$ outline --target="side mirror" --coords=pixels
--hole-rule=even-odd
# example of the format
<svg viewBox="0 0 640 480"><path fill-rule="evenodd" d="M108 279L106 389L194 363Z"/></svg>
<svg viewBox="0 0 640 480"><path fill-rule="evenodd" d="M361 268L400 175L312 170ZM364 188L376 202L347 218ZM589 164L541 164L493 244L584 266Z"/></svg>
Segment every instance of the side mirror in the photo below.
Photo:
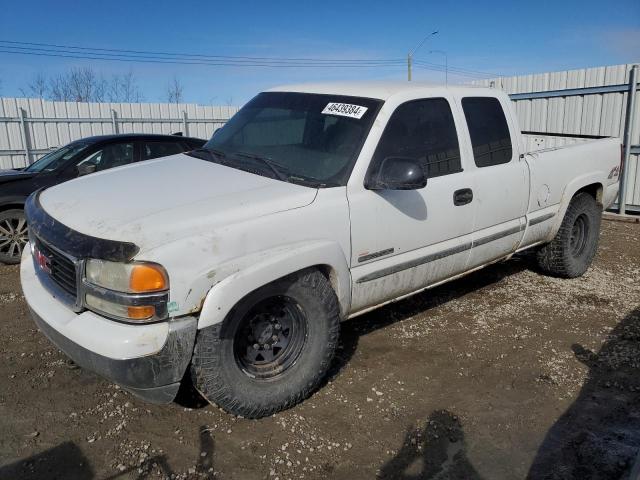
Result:
<svg viewBox="0 0 640 480"><path fill-rule="evenodd" d="M365 188L372 190L415 190L424 188L427 183L426 176L422 167L417 161L411 158L403 157L386 157L381 163L376 171L370 175L365 184Z"/></svg>
<svg viewBox="0 0 640 480"><path fill-rule="evenodd" d="M83 164L82 164L77 167L78 175L79 177L87 175L96 172L97 166L94 164L85 163Z"/></svg>

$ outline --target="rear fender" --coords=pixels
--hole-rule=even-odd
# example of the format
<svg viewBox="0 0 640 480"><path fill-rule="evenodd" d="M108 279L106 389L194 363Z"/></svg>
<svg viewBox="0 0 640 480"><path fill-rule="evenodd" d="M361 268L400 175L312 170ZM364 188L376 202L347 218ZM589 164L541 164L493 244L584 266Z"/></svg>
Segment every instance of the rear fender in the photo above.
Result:
<svg viewBox="0 0 640 480"><path fill-rule="evenodd" d="M559 230L569 205L576 193L581 189L587 186L595 184L598 185L599 191L598 198L595 199L599 202L602 202L603 179L606 179L606 174L600 170L595 172L587 173L572 180L566 187L564 191L558 212L556 216L554 226L551 231L548 238L549 241L553 239Z"/></svg>
<svg viewBox="0 0 640 480"><path fill-rule="evenodd" d="M222 322L229 312L240 300L253 291L278 279L306 268L317 266L327 273L339 301L342 317L345 318L350 307L351 297L351 276L344 254L338 244L326 241L286 245L232 260L218 266L207 275L213 282L204 300L198 324L199 329Z"/></svg>

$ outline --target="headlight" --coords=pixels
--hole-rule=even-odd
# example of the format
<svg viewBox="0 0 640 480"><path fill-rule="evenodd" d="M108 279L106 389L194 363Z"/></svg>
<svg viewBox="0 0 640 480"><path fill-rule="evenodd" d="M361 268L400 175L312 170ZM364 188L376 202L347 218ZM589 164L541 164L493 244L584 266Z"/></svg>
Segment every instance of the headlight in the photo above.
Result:
<svg viewBox="0 0 640 480"><path fill-rule="evenodd" d="M154 292L165 290L168 288L168 278L164 269L160 265L149 263L121 263L102 260L90 259L86 262L86 277L89 282L95 285L112 290L123 292L135 293Z"/></svg>
<svg viewBox="0 0 640 480"><path fill-rule="evenodd" d="M137 323L143 323L161 320L167 318L167 308L169 283L168 276L164 268L157 264L140 262L134 263L121 263L92 259L88 259L86 263L84 284L86 292L84 300L87 307L92 310L118 320Z"/></svg>

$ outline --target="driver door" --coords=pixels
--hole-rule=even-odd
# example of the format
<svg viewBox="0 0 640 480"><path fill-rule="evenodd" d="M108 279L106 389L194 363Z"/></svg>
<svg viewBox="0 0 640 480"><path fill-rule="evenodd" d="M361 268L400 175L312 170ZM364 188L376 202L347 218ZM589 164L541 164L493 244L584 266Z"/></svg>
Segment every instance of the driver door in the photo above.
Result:
<svg viewBox="0 0 640 480"><path fill-rule="evenodd" d="M348 187L352 235L352 311L360 311L444 280L464 271L470 252L475 210L472 197L466 194L473 186L471 172L464 171L463 165L468 164L458 142L459 127L452 113L451 102L448 98L429 98L404 103L397 107L384 130L371 162L374 166L387 157L409 157L421 163L428 179L426 187L418 190L367 190L362 184Z"/></svg>

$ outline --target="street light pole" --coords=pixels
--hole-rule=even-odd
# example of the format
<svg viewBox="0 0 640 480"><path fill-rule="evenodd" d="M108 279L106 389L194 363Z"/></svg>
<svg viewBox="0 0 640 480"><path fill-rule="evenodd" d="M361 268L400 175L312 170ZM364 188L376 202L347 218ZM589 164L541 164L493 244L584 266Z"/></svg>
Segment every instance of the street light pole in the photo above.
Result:
<svg viewBox="0 0 640 480"><path fill-rule="evenodd" d="M432 50L428 53L438 53L444 55L445 61L445 85L449 84L448 83L448 56L446 52L441 50Z"/></svg>
<svg viewBox="0 0 640 480"><path fill-rule="evenodd" d="M425 36L421 42L411 51L408 53L407 60L407 75L408 81L412 81L412 70L413 56L418 49L431 37L439 33L438 31L434 31L429 34Z"/></svg>

